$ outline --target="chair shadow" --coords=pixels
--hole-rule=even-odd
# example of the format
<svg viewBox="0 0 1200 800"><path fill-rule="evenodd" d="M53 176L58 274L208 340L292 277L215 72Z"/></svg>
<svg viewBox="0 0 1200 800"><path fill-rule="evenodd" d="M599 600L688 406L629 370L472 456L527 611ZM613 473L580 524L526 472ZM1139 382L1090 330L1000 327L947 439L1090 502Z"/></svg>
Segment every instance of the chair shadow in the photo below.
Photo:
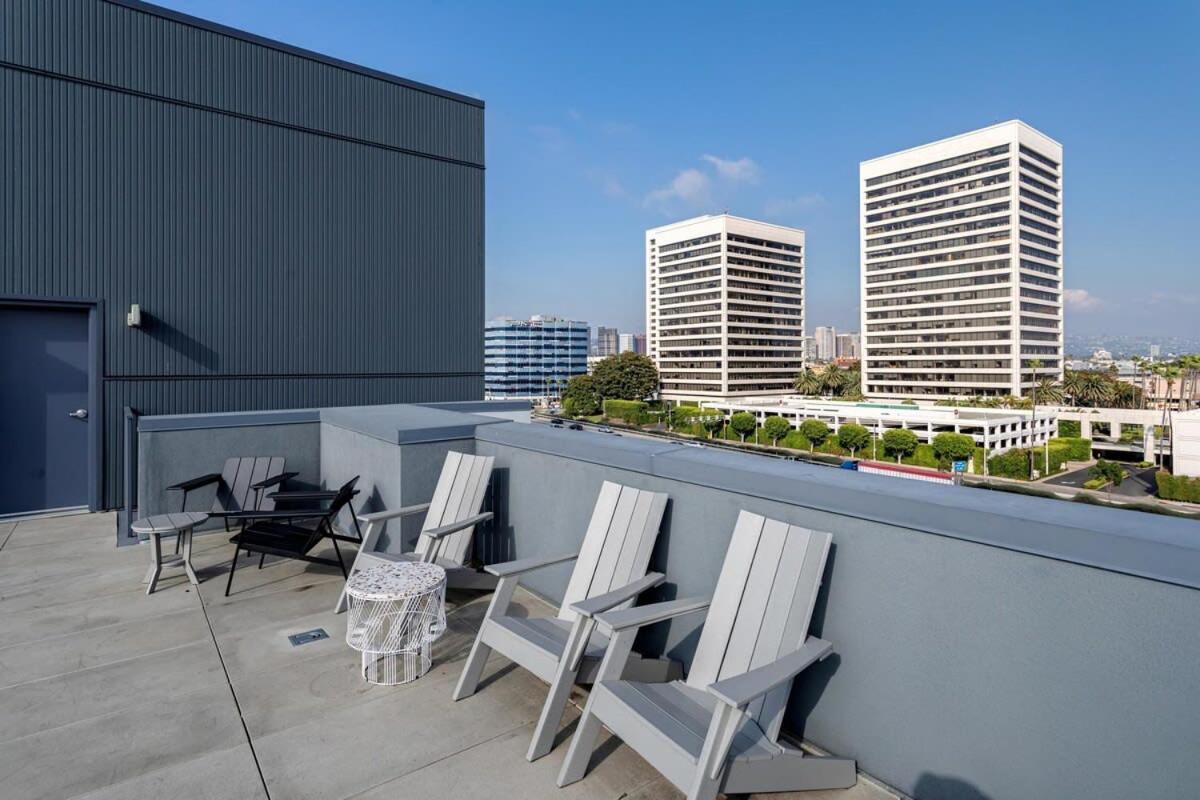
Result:
<svg viewBox="0 0 1200 800"><path fill-rule="evenodd" d="M968 781L955 777L926 772L920 775L914 789L914 797L924 800L991 800L990 796L984 793Z"/></svg>
<svg viewBox="0 0 1200 800"><path fill-rule="evenodd" d="M586 772L590 773L617 750L622 744L621 740L615 735L606 733L607 738L604 742L595 748L592 755ZM553 750L568 744L577 729L580 717L577 717L557 732L552 746Z"/></svg>

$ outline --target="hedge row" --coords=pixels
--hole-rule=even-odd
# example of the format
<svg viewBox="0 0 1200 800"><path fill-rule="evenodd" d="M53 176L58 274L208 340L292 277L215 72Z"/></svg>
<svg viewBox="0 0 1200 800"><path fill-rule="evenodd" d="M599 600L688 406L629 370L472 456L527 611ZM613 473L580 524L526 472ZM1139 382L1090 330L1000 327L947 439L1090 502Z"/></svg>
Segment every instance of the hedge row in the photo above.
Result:
<svg viewBox="0 0 1200 800"><path fill-rule="evenodd" d="M647 403L640 401L631 401L615 399L604 400L603 409L605 416L622 420L632 425L642 425L653 421L653 416L646 413Z"/></svg>
<svg viewBox="0 0 1200 800"><path fill-rule="evenodd" d="M1183 476L1175 476L1163 470L1156 472L1157 494L1160 498L1195 503L1200 503L1200 478L1194 478Z"/></svg>
<svg viewBox="0 0 1200 800"><path fill-rule="evenodd" d="M1092 453L1092 440L1075 437L1061 436L1057 438L1052 438L1049 443L1052 450L1058 445L1067 449L1067 460L1076 461L1086 461L1091 459ZM1062 433L1060 424L1060 435Z"/></svg>
<svg viewBox="0 0 1200 800"><path fill-rule="evenodd" d="M1058 422L1058 433L1059 437L1070 438L1078 438L1081 434L1081 423L1076 420L1064 420L1060 419Z"/></svg>

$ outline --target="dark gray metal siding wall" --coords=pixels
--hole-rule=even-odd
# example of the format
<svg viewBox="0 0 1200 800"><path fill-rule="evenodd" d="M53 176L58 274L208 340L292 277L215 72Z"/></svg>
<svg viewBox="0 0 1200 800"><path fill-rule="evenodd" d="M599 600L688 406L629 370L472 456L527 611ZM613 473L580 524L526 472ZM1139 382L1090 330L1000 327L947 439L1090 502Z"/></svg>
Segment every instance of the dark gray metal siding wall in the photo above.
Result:
<svg viewBox="0 0 1200 800"><path fill-rule="evenodd" d="M120 415L125 404L150 414L477 398L482 396L483 257L483 111L481 104L373 77L132 7L95 0L5 0L0 6L0 215L0 295L100 298L105 302L105 499L110 506L119 502ZM125 310L138 302L148 318L142 330L125 327Z"/></svg>

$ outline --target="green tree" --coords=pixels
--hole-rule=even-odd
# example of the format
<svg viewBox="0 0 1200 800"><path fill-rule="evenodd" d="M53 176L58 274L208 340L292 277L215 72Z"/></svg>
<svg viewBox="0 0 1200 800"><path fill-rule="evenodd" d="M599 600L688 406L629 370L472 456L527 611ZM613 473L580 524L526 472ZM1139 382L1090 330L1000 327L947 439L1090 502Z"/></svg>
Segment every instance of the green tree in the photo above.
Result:
<svg viewBox="0 0 1200 800"><path fill-rule="evenodd" d="M861 372L860 368L856 367L846 371L844 383L841 394L844 399L858 401L864 398L861 388Z"/></svg>
<svg viewBox="0 0 1200 800"><path fill-rule="evenodd" d="M1125 476L1124 468L1119 464L1103 459L1099 459L1089 470L1089 474L1092 478L1104 480L1113 484L1113 485L1120 486Z"/></svg>
<svg viewBox="0 0 1200 800"><path fill-rule="evenodd" d="M799 431L810 442L810 455L812 454L816 446L820 446L829 436L831 432L827 424L821 420L813 419L806 419L800 426Z"/></svg>
<svg viewBox="0 0 1200 800"><path fill-rule="evenodd" d="M797 376L794 382L794 387L799 394L806 395L814 395L819 394L822 388L822 382L819 374L810 368L806 367Z"/></svg>
<svg viewBox="0 0 1200 800"><path fill-rule="evenodd" d="M739 412L732 415L730 421L730 425L740 436L743 443L747 435L752 434L757 426L757 420L754 414L747 412Z"/></svg>
<svg viewBox="0 0 1200 800"><path fill-rule="evenodd" d="M771 438L773 446L777 445L779 439L787 435L791 428L790 422L786 419L780 416L768 416L763 423L763 430L767 436Z"/></svg>
<svg viewBox="0 0 1200 800"><path fill-rule="evenodd" d="M899 428L885 431L882 438L885 454L896 457L896 462L900 463L902 458L914 454L919 443L918 437L910 430Z"/></svg>
<svg viewBox="0 0 1200 800"><path fill-rule="evenodd" d="M597 391L606 399L615 399L639 401L645 400L657 393L659 385L659 376L653 362L648 356L631 352L624 352L601 360L595 366L592 374Z"/></svg>
<svg viewBox="0 0 1200 800"><path fill-rule="evenodd" d="M847 381L846 372L836 365L831 363L819 374L821 384L821 388L824 393L835 396L840 395L847 385Z"/></svg>
<svg viewBox="0 0 1200 800"><path fill-rule="evenodd" d="M572 377L568 382L563 394L563 407L568 416L589 416L598 413L601 408L601 398L594 379L591 375L584 374Z"/></svg>
<svg viewBox="0 0 1200 800"><path fill-rule="evenodd" d="M724 414L714 409L703 409L707 412L710 411L715 413L708 413L700 415L700 422L706 430L710 439L715 432L721 429L725 422Z"/></svg>
<svg viewBox="0 0 1200 800"><path fill-rule="evenodd" d="M949 432L937 434L932 441L932 447L935 455L938 459L940 465L946 465L954 461L967 461L974 453L976 445L971 436L965 434Z"/></svg>
<svg viewBox="0 0 1200 800"><path fill-rule="evenodd" d="M853 458L857 450L864 448L871 442L871 433L865 426L853 423L847 423L840 426L837 432L837 439L839 444L842 448L849 449Z"/></svg>

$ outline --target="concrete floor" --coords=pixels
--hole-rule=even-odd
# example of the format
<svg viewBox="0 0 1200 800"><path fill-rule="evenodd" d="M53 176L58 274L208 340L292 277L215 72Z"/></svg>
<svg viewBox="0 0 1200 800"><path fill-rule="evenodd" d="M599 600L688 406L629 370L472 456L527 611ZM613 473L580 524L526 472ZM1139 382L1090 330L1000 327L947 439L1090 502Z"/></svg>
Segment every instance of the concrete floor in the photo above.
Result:
<svg viewBox="0 0 1200 800"><path fill-rule="evenodd" d="M196 591L176 569L165 568L157 593L146 597L141 581L149 561L147 547L114 548L114 516L101 514L0 523L0 793L7 800L30 798L155 798L227 800L329 798L674 798L682 796L634 753L612 737L602 743L587 779L560 791L553 783L579 710L570 707L554 753L531 765L523 757L545 691L544 684L498 656L490 661L479 694L455 704L449 696L486 605L486 595L450 597L449 632L435 645L433 670L418 681L402 687L369 687L359 676L359 656L344 644L345 616L330 613L341 587L341 574L323 567L287 561L237 571L232 597L222 596L231 549L224 535L196 536L194 563L203 584ZM772 796L816 800L863 800L894 797L863 777L852 790ZM321 626L331 638L293 649L285 636ZM533 614L547 611L541 602L527 595L519 600Z"/></svg>

